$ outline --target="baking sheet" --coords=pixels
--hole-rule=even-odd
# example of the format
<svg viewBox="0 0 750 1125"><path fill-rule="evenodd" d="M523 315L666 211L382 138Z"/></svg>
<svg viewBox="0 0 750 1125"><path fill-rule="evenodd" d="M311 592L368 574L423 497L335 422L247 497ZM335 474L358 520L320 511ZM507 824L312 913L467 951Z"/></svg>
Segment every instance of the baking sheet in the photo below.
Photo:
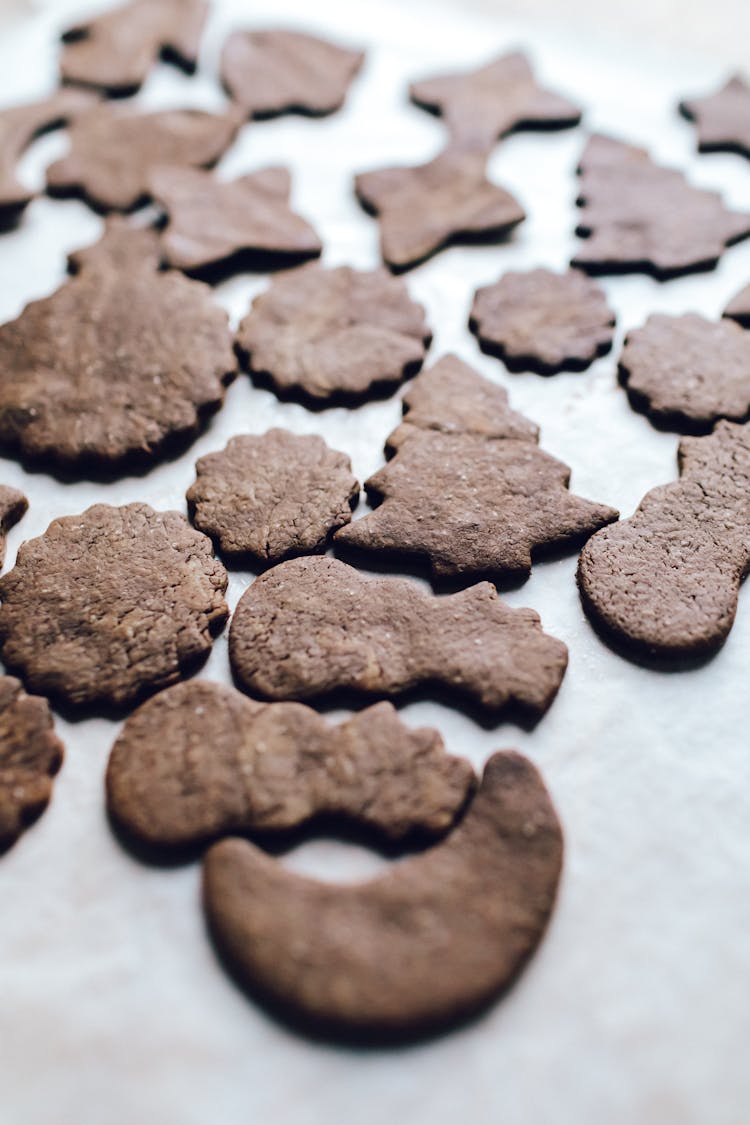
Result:
<svg viewBox="0 0 750 1125"><path fill-rule="evenodd" d="M533 733L505 723L490 731L435 701L402 707L407 723L437 725L451 750L481 766L492 750L515 745L540 765L564 824L568 848L559 901L547 938L515 989L476 1023L436 1041L406 1049L355 1051L314 1043L275 1023L239 992L218 966L202 925L198 865L166 869L143 866L122 849L105 823L102 776L118 725L104 720L56 723L68 750L51 807L0 863L0 1120L9 1125L129 1125L136 1120L191 1125L278 1121L298 1125L327 1121L498 1122L508 1125L736 1125L747 1120L750 1074L740 1053L748 1035L750 797L746 709L750 660L750 591L742 594L736 624L723 651L703 669L675 674L642 670L609 651L586 623L576 593L572 557L536 565L530 580L506 600L538 609L546 629L570 647L570 667L555 705ZM352 173L384 164L423 161L438 151L444 137L440 123L405 102L406 81L437 69L475 65L499 49L528 48L543 82L584 103L587 125L651 146L656 157L687 169L694 183L721 188L732 205L750 207L750 164L734 156L696 157L693 130L673 112L678 97L707 90L724 75L717 61L591 38L550 26L475 16L461 5L330 0L311 8L300 0L215 1L201 71L193 80L161 65L139 97L145 107L222 104L214 73L220 43L232 26L295 24L369 48L368 60L343 112L324 120L288 118L248 126L218 168L224 177L283 161L294 169L293 203L323 236L326 263L369 267L377 262L377 224L360 210L351 192ZM573 466L573 490L631 513L647 488L675 477L676 436L657 432L629 407L613 373L622 332L655 311L717 313L750 275L750 243L729 250L717 271L661 284L636 276L603 282L619 318L616 349L583 374L509 375L497 361L481 355L466 326L473 290L510 268L563 267L574 249L574 166L585 137L581 129L547 136L520 134L498 145L489 172L520 197L530 216L507 246L453 248L406 276L412 295L426 305L435 335L431 358L452 350L510 391L512 404L542 425L542 447ZM351 456L360 481L382 463L381 444L400 416L398 399L317 414L278 401L240 376L205 433L181 459L111 485L62 484L2 460L0 480L23 488L32 503L28 515L9 536L8 567L21 540L42 533L52 518L100 501L183 508L196 457L222 447L232 434L282 425L300 433L316 431ZM63 281L65 253L96 238L101 222L81 202L34 201L19 229L0 238L0 319L6 320ZM83 5L66 2L3 26L0 38L0 95L3 103L43 94L55 79L55 34ZM295 868L337 879L375 872L387 861L355 846L318 840L285 857ZM237 321L267 279L245 275L218 286L215 296ZM40 140L22 163L28 182L41 184L44 166L66 148L62 134ZM228 680L226 634L218 639L201 677ZM239 570L231 575L229 602L233 608L252 576Z"/></svg>

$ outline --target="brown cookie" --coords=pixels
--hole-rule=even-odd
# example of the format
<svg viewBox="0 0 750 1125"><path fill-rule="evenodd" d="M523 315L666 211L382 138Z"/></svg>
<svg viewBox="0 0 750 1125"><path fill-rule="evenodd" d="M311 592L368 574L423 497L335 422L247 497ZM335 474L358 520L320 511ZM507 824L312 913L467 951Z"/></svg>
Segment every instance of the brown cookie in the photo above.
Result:
<svg viewBox="0 0 750 1125"><path fill-rule="evenodd" d="M28 501L25 495L18 490L9 486L0 485L0 568L4 562L6 545L5 540L7 532L20 521L28 509Z"/></svg>
<svg viewBox="0 0 750 1125"><path fill-rule="evenodd" d="M146 79L152 67L159 58L174 63L189 73L195 72L201 39L209 5L205 0L131 0L94 18L80 22L63 33L63 49L60 64L60 72L63 82L93 87L111 96L120 96L135 93Z"/></svg>
<svg viewBox="0 0 750 1125"><path fill-rule="evenodd" d="M47 98L37 102L11 106L0 110L0 230L13 226L36 193L20 183L16 175L16 166L22 155L34 139L44 133L62 126L72 121L81 114L91 111L98 102L93 96L82 91L58 90Z"/></svg>
<svg viewBox="0 0 750 1125"><path fill-rule="evenodd" d="M224 623L229 613L223 595L227 585L226 570L213 556L210 540L190 527L178 512L158 512L142 502L119 507L96 504L81 514L55 519L41 537L25 542L19 550L15 567L0 579L0 640L5 666L21 674L27 687L68 704L123 707L181 678L209 654L213 635Z"/></svg>
<svg viewBox="0 0 750 1125"><path fill-rule="evenodd" d="M158 236L153 230L131 228L121 220L110 220L103 238L92 247L71 256L71 267L78 274L49 297L30 303L17 319L0 327L0 444L25 458L59 464L82 473L92 471L126 472L135 463L147 463L197 432L208 413L219 406L236 367L227 314L213 303L209 289L174 272L159 272Z"/></svg>
<svg viewBox="0 0 750 1125"><path fill-rule="evenodd" d="M470 315L469 328L478 338L482 351L501 358L510 371L531 370L543 375L550 375L564 370L581 371L611 349L615 317L602 288L576 269L559 274L543 268L525 272L507 272L497 283L476 290Z"/></svg>
<svg viewBox="0 0 750 1125"><path fill-rule="evenodd" d="M723 315L735 321L745 328L750 328L750 283L734 296L726 308Z"/></svg>
<svg viewBox="0 0 750 1125"><path fill-rule="evenodd" d="M229 639L230 662L239 684L261 698L280 700L326 698L343 689L361 696L392 697L416 687L439 688L441 699L454 692L496 714L511 703L535 718L544 713L555 697L568 663L566 646L542 632L538 615L531 609L514 610L500 600L490 582L476 585L453 595L436 597L408 579L366 577L337 559L314 556L284 562L262 575L245 591L234 614Z"/></svg>
<svg viewBox="0 0 750 1125"><path fill-rule="evenodd" d="M245 110L249 118L262 119L288 113L299 113L312 116L328 115L341 108L351 83L364 61L364 52L346 49L311 35L285 30L234 31L225 42L221 58L221 77L225 88L234 101Z"/></svg>
<svg viewBox="0 0 750 1125"><path fill-rule="evenodd" d="M409 89L410 98L417 105L444 118L452 137L459 141L487 148L504 135L519 129L556 129L574 126L580 122L582 113L580 108L557 94L538 85L527 57L518 51L499 56L475 71L437 75L412 83Z"/></svg>
<svg viewBox="0 0 750 1125"><path fill-rule="evenodd" d="M635 408L644 412L657 424L666 428L695 432L708 432L720 417L742 422L750 416L750 335L737 325L726 319L715 322L693 313L680 316L651 315L644 326L628 333L619 363L620 378Z"/></svg>
<svg viewBox="0 0 750 1125"><path fill-rule="evenodd" d="M246 841L232 838L212 846L205 859L203 891L208 923L219 952L243 985L278 1013L317 1030L342 1037L409 1037L444 1028L483 1008L512 983L541 940L554 905L562 862L563 836L552 802L537 770L525 757L510 751L491 756L479 790L461 823L447 838L423 854L403 859L378 878L354 885L327 884L295 874Z"/></svg>
<svg viewBox="0 0 750 1125"><path fill-rule="evenodd" d="M47 171L47 190L54 196L81 196L95 209L104 212L111 210L129 211L148 201L150 194L149 180L153 170L160 165L211 167L234 140L239 124L236 114L214 114L192 109L144 113L102 105L73 123L70 130L71 147L68 155L50 165Z"/></svg>
<svg viewBox="0 0 750 1125"><path fill-rule="evenodd" d="M262 436L244 435L233 437L224 450L204 456L196 464L197 478L186 494L192 521L197 528L211 536L223 558L265 567L292 556L324 550L333 532L351 519L351 511L358 501L360 486L352 474L349 457L332 449L317 435L297 435L275 427Z"/></svg>
<svg viewBox="0 0 750 1125"><path fill-rule="evenodd" d="M720 421L711 435L681 440L678 455L680 480L648 491L634 515L598 533L587 544L580 557L578 579L584 610L607 637L633 655L649 659L702 658L718 650L730 631L736 612L739 587L750 566L750 427Z"/></svg>
<svg viewBox="0 0 750 1125"><path fill-rule="evenodd" d="M405 284L382 269L361 272L347 267L326 270L314 263L274 279L267 291L254 299L251 310L238 327L237 344L252 373L284 397L298 397L315 406L344 401L353 404L396 385L419 368L431 339L423 307L410 299Z"/></svg>
<svg viewBox="0 0 750 1125"><path fill-rule="evenodd" d="M578 204L583 210L576 233L585 240L571 262L589 274L644 272L663 280L686 273L714 268L726 247L750 235L750 212L735 212L727 209L718 193L693 187L681 172L654 164L646 150L600 135L591 136L578 167L581 178Z"/></svg>
<svg viewBox="0 0 750 1125"><path fill-rule="evenodd" d="M455 242L492 242L504 237L525 218L523 209L511 194L487 179L485 154L455 145L447 148L429 163L411 167L392 167L362 173L355 177L355 192L364 209L380 219L382 260L395 272L401 272L415 266L445 247Z"/></svg>
<svg viewBox="0 0 750 1125"><path fill-rule="evenodd" d="M704 97L684 100L679 105L679 110L684 117L696 123L699 152L729 151L738 153L750 159L750 85L740 75L735 75L714 93Z"/></svg>
<svg viewBox="0 0 750 1125"><path fill-rule="evenodd" d="M278 832L296 829L320 817L344 819L374 831L387 840L399 840L416 831L434 836L448 831L472 790L476 778L469 762L447 754L438 732L424 728L413 730L403 725L391 703L378 703L339 725L332 726L310 708L298 703L258 704L230 687L200 681L176 685L147 702L128 719L112 750L107 771L107 798L110 814L129 838L153 848L186 848L229 834Z"/></svg>
<svg viewBox="0 0 750 1125"><path fill-rule="evenodd" d="M228 182L221 181L208 172L180 167L160 167L149 177L149 192L167 212L168 224L162 236L162 255L168 264L193 275L211 276L245 270L264 270L320 256L322 246L319 237L308 222L290 208L291 177L289 171L281 167L269 167Z"/></svg>
<svg viewBox="0 0 750 1125"><path fill-rule="evenodd" d="M55 734L49 706L45 699L27 695L18 680L8 676L0 676L0 851L6 850L45 809L51 797L53 780L63 761L64 747Z"/></svg>

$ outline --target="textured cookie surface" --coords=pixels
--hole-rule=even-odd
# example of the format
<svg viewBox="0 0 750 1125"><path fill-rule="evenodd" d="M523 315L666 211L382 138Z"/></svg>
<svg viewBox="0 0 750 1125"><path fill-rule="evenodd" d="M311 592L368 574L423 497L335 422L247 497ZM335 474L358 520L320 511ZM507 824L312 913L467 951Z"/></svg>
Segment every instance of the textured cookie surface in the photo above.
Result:
<svg viewBox="0 0 750 1125"><path fill-rule="evenodd" d="M229 146L234 138L239 122L234 114L214 114L192 109L143 113L102 105L74 122L70 130L70 153L47 168L47 187L51 195L82 196L91 206L102 211L117 210L128 211L148 201L150 195L149 178L155 168L163 164L204 167L211 167Z"/></svg>
<svg viewBox="0 0 750 1125"><path fill-rule="evenodd" d="M126 705L177 680L209 653L212 636L229 614L223 596L227 583L226 571L213 556L210 540L190 527L178 512L157 512L144 503L132 503L123 507L96 504L81 514L55 519L42 536L22 544L14 569L0 579L0 640L4 664L21 674L27 687L72 705Z"/></svg>
<svg viewBox="0 0 750 1125"><path fill-rule="evenodd" d="M735 295L729 303L723 314L726 317L734 320L745 328L750 328L750 285L747 285Z"/></svg>
<svg viewBox="0 0 750 1125"><path fill-rule="evenodd" d="M158 847L192 846L223 835L294 829L319 816L335 816L371 828L387 839L399 839L416 830L434 835L448 830L474 785L474 773L468 761L448 755L437 731L404 727L392 705L382 701L339 725L329 724L310 708L298 703L258 704L230 687L200 681L176 685L145 703L127 721L111 752L107 774L108 807L115 820L139 841Z"/></svg>
<svg viewBox="0 0 750 1125"><path fill-rule="evenodd" d="M231 665L240 684L262 698L281 700L322 698L341 688L366 696L394 696L418 685L451 690L496 713L512 702L533 715L540 715L551 705L568 664L565 645L542 632L538 615L530 609L512 609L499 599L491 583L482 583L450 596L435 597L411 581L394 578L368 578L339 560L314 556L285 562L262 575L243 594L233 618L229 641Z"/></svg>
<svg viewBox="0 0 750 1125"><path fill-rule="evenodd" d="M52 716L47 701L39 697L27 695L18 679L0 675L0 852L11 845L46 807L51 797L53 780L63 760L63 745L54 733Z"/></svg>
<svg viewBox="0 0 750 1125"><path fill-rule="evenodd" d="M515 752L493 754L486 767L481 787L458 827L443 841L421 855L402 859L376 880L352 885L330 885L292 873L245 840L229 839L211 847L204 863L204 903L211 932L221 954L247 989L283 1015L335 1035L411 1036L445 1027L486 1005L511 983L540 942L553 908L562 862L562 832L552 802L534 765Z"/></svg>
<svg viewBox="0 0 750 1125"><path fill-rule="evenodd" d="M412 83L410 87L410 99L420 106L443 117L454 139L484 147L490 146L499 138L516 129L545 129L564 128L578 124L581 118L580 108L561 96L540 86L535 79L527 58L519 51L499 56L487 64L473 71L432 76Z"/></svg>
<svg viewBox="0 0 750 1125"><path fill-rule="evenodd" d="M311 35L284 30L235 31L226 39L221 58L221 78L230 96L253 118L266 118L289 112L295 112L317 116L332 113L343 105L350 83L362 65L365 56L361 51L350 50Z"/></svg>
<svg viewBox="0 0 750 1125"><path fill-rule="evenodd" d="M28 501L25 495L17 489L0 484L0 567L4 561L6 544L5 540L6 534L23 516L28 509Z"/></svg>
<svg viewBox="0 0 750 1125"><path fill-rule="evenodd" d="M478 337L482 350L501 358L510 370L533 370L545 375L564 370L583 370L611 348L615 318L599 285L575 269L560 275L544 268L526 272L508 272L496 283L479 289L475 294L470 316L470 328Z"/></svg>
<svg viewBox="0 0 750 1125"><path fill-rule="evenodd" d="M290 208L291 176L286 168L269 167L228 182L219 181L213 174L194 169L163 167L156 169L149 179L149 191L167 211L168 224L162 238L163 257L168 264L197 275L219 269L263 269L288 265L321 255L322 243L311 225Z"/></svg>
<svg viewBox="0 0 750 1125"><path fill-rule="evenodd" d="M718 649L731 629L736 611L739 587L750 565L750 427L721 421L709 436L684 438L679 445L680 480L649 491L633 516L599 532L587 543L580 557L578 578L584 609L601 630L636 656L664 658L703 657Z"/></svg>
<svg viewBox="0 0 750 1125"><path fill-rule="evenodd" d="M61 79L65 82L93 87L111 95L136 93L159 56L172 61L189 72L194 71L208 8L207 0L132 0L89 20L78 23L63 34L63 48L60 64Z"/></svg>
<svg viewBox="0 0 750 1125"><path fill-rule="evenodd" d="M680 103L680 112L688 119L696 123L699 150L703 152L724 151L736 152L750 158L750 84L740 76L735 75L713 94L700 98L686 99Z"/></svg>
<svg viewBox="0 0 750 1125"><path fill-rule="evenodd" d="M262 436L244 435L234 437L223 451L204 456L196 463L197 479L186 494L194 525L214 539L222 556L238 561L246 559L263 567L294 555L322 551L333 532L350 520L352 508L359 495L359 485L352 473L348 456L330 449L318 435L296 435L282 429L272 429Z"/></svg>
<svg viewBox="0 0 750 1125"><path fill-rule="evenodd" d="M750 212L735 212L728 209L719 194L692 186L679 171L654 164L646 150L600 135L594 135L587 144L579 165L580 185L578 204L582 209L576 233L585 240L578 248L572 263L589 273L646 272L664 279L693 271L713 268L727 246L750 235Z"/></svg>
<svg viewBox="0 0 750 1125"><path fill-rule="evenodd" d="M715 322L693 313L680 316L652 315L644 326L629 333L620 360L620 377L636 407L643 410L658 423L679 429L707 432L720 417L743 422L750 416L750 335L737 325L726 319Z"/></svg>
<svg viewBox="0 0 750 1125"><path fill-rule="evenodd" d="M422 306L411 300L403 282L382 269L361 272L347 267L324 269L314 263L274 279L269 289L254 300L251 310L240 324L236 340L252 371L267 378L279 393L297 393L320 404L336 399L359 400L373 390L395 385L420 366L431 337Z"/></svg>
<svg viewBox="0 0 750 1125"><path fill-rule="evenodd" d="M451 243L458 241L493 241L507 234L525 218L522 207L510 193L488 180L485 173L486 160L483 153L467 150L457 145L447 148L428 164L387 168L361 173L355 177L355 192L365 210L379 217L382 258L395 273L411 268Z"/></svg>
<svg viewBox="0 0 750 1125"><path fill-rule="evenodd" d="M0 443L25 457L76 467L83 474L92 466L125 471L133 459L140 461L156 456L167 442L197 432L205 414L219 406L236 365L226 313L212 302L209 288L173 272L159 272L158 234L148 229L134 229L112 219L98 244L71 256L71 268L78 273L51 296L30 303L17 319L0 327Z"/></svg>

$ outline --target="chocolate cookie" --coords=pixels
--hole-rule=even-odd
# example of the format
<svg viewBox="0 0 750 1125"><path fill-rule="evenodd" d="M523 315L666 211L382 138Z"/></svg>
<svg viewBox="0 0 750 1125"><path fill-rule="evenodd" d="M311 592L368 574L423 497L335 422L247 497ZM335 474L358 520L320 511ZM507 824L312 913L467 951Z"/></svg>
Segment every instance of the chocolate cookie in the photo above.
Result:
<svg viewBox="0 0 750 1125"><path fill-rule="evenodd" d="M177 65L190 74L195 71L202 34L209 6L206 0L132 0L89 20L80 22L63 33L63 49L60 64L61 79L65 82L93 87L111 96L120 96L135 93L146 79L153 65L160 57Z"/></svg>
<svg viewBox="0 0 750 1125"><path fill-rule="evenodd" d="M694 271L714 268L726 247L750 235L750 212L735 212L727 209L718 193L693 187L679 171L654 164L646 150L600 135L591 137L584 151L579 168L581 180L578 202L583 211L576 233L586 240L578 249L572 263L589 273L647 272L662 280Z"/></svg>
<svg viewBox="0 0 750 1125"><path fill-rule="evenodd" d="M269 118L289 112L317 116L329 114L341 108L351 83L364 61L364 52L346 49L311 35L285 30L234 31L225 42L221 58L221 76L225 88L234 101L253 119Z"/></svg>
<svg viewBox="0 0 750 1125"><path fill-rule="evenodd" d="M327 269L311 264L275 279L267 291L254 300L251 310L238 327L237 344L253 373L283 396L296 396L317 406L342 401L353 404L379 391L391 388L419 369L431 338L423 307L410 299L405 284L382 269L361 272L347 267Z"/></svg>
<svg viewBox="0 0 750 1125"><path fill-rule="evenodd" d="M51 296L30 303L17 319L0 327L0 444L28 459L49 461L83 473L93 470L125 472L136 463L146 463L199 430L207 413L219 407L236 366L226 312L213 304L208 288L173 272L159 272L158 235L153 230L131 228L121 220L111 220L98 244L71 256L71 269L78 273Z"/></svg>
<svg viewBox="0 0 750 1125"><path fill-rule="evenodd" d="M438 732L424 728L412 730L402 724L394 707L386 702L376 704L347 721L333 727L311 709L298 703L260 704L227 687L215 683L193 682L174 686L143 705L127 721L112 750L107 771L107 798L110 814L130 838L159 849L194 846L227 834L279 832L298 828L318 817L336 817L370 828L387 840L401 839L416 831L438 836L449 829L473 788L476 777L468 761L448 755Z"/></svg>
<svg viewBox="0 0 750 1125"><path fill-rule="evenodd" d="M202 457L196 464L197 478L186 494L194 526L211 536L224 558L266 567L291 556L324 550L333 532L349 521L359 496L359 484L352 475L349 457L329 448L318 435L297 435L276 427L262 436L244 435L233 437L224 450Z"/></svg>
<svg viewBox="0 0 750 1125"><path fill-rule="evenodd" d="M98 503L81 514L55 519L41 537L25 542L19 549L15 568L0 579L0 642L5 666L21 674L27 687L71 705L132 705L138 699L180 679L209 653L213 635L229 616L223 594L227 585L226 571L213 556L210 540L192 528L178 512L157 512L144 503L132 503L121 508Z"/></svg>
<svg viewBox="0 0 750 1125"><path fill-rule="evenodd" d="M514 610L501 601L491 583L482 583L452 595L435 597L410 580L391 578L367 578L337 559L315 556L285 562L262 575L244 593L234 614L228 642L232 669L241 686L262 698L279 700L325 698L342 688L366 696L395 696L414 687L440 687L442 697L454 691L495 713L512 703L536 718L545 712L556 695L568 662L565 645L542 632L538 615L531 609Z"/></svg>
<svg viewBox="0 0 750 1125"><path fill-rule="evenodd" d="M578 580L584 609L605 636L635 656L650 659L702 658L715 652L726 639L735 618L739 587L750 566L750 426L720 421L711 435L681 440L678 455L680 480L648 491L634 515L596 534L587 544L580 557Z"/></svg>
<svg viewBox="0 0 750 1125"><path fill-rule="evenodd" d="M704 97L684 100L679 104L679 109L684 117L696 123L699 151L704 152L726 151L735 152L750 158L750 85L740 75L735 75L713 94Z"/></svg>
<svg viewBox="0 0 750 1125"><path fill-rule="evenodd" d="M102 105L74 122L70 130L71 149L68 155L50 165L47 171L47 189L50 194L58 196L80 196L94 208L104 212L111 210L129 211L148 201L150 194L149 177L158 165L211 167L230 145L238 129L239 121L234 113L214 114L192 109L143 113Z"/></svg>
<svg viewBox="0 0 750 1125"><path fill-rule="evenodd" d="M737 325L726 319L714 322L696 314L669 316L651 315L643 327L628 333L619 364L620 378L635 408L644 412L657 424L673 429L707 433L720 417L742 422L750 416L750 335Z"/></svg>
<svg viewBox="0 0 750 1125"><path fill-rule="evenodd" d="M20 183L16 175L16 166L22 155L34 139L45 132L61 127L80 115L93 109L97 102L91 95L82 91L58 90L47 98L37 102L11 106L0 110L0 230L13 226L36 193Z"/></svg>
<svg viewBox="0 0 750 1125"><path fill-rule="evenodd" d="M468 326L478 338L482 351L501 358L510 371L531 370L543 375L550 375L564 370L581 371L611 349L615 316L601 288L589 278L574 269L560 275L544 268L525 272L508 272L492 285L478 289L475 293Z"/></svg>
<svg viewBox="0 0 750 1125"><path fill-rule="evenodd" d="M0 568L4 562L6 542L5 544L6 533L19 522L28 509L28 501L24 494L17 489L0 484Z"/></svg>
<svg viewBox="0 0 750 1125"><path fill-rule="evenodd" d="M481 787L458 827L444 840L423 854L403 859L378 878L354 885L327 884L297 875L244 840L232 839L213 845L205 858L203 892L209 927L221 955L245 987L283 1016L351 1042L352 1037L408 1037L443 1028L484 1007L512 983L541 940L554 904L562 862L563 836L552 802L535 767L518 753L495 753L486 765Z"/></svg>
<svg viewBox="0 0 750 1125"><path fill-rule="evenodd" d="M27 695L18 680L8 676L0 676L0 851L6 850L45 809L51 797L53 780L63 761L64 747L55 734L49 706L45 699Z"/></svg>
<svg viewBox="0 0 750 1125"><path fill-rule="evenodd" d="M750 284L735 295L726 308L723 315L735 321L745 328L750 328Z"/></svg>
<svg viewBox="0 0 750 1125"><path fill-rule="evenodd" d="M488 148L499 138L517 129L557 129L578 125L582 115L580 108L557 94L538 85L526 56L518 51L497 57L477 70L433 76L410 84L410 99L419 106L444 118L452 137L460 142Z"/></svg>
<svg viewBox="0 0 750 1125"><path fill-rule="evenodd" d="M394 272L402 272L416 265L452 243L496 241L506 235L525 218L523 210L513 195L486 179L486 154L454 145L447 148L429 163L411 167L393 167L362 173L355 177L355 192L364 209L379 218L381 234L381 251L383 259Z"/></svg>
<svg viewBox="0 0 750 1125"><path fill-rule="evenodd" d="M241 270L263 270L283 266L321 255L322 243L310 224L290 208L291 177L288 170L281 167L269 167L228 182L219 181L213 174L193 169L163 166L155 170L149 180L149 191L168 213L168 224L162 238L162 254L168 264L194 275L224 274Z"/></svg>

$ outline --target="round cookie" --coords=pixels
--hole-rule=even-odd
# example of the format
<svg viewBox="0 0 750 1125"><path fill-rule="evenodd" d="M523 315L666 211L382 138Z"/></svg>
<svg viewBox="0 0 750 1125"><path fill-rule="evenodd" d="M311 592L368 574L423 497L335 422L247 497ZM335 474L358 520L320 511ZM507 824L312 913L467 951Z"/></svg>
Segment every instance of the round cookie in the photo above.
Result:
<svg viewBox="0 0 750 1125"><path fill-rule="evenodd" d="M68 704L123 707L181 678L209 654L213 635L224 623L229 613L223 595L227 585L226 570L213 556L210 540L192 528L178 512L158 512L142 502L119 507L97 503L81 514L55 519L43 535L21 545L14 569L0 579L0 644L4 664L21 675L27 687Z"/></svg>
<svg viewBox="0 0 750 1125"><path fill-rule="evenodd" d="M63 745L54 733L52 716L47 701L39 697L27 695L18 679L0 675L0 852L10 846L47 806L52 792L52 779L59 769L64 755Z"/></svg>

